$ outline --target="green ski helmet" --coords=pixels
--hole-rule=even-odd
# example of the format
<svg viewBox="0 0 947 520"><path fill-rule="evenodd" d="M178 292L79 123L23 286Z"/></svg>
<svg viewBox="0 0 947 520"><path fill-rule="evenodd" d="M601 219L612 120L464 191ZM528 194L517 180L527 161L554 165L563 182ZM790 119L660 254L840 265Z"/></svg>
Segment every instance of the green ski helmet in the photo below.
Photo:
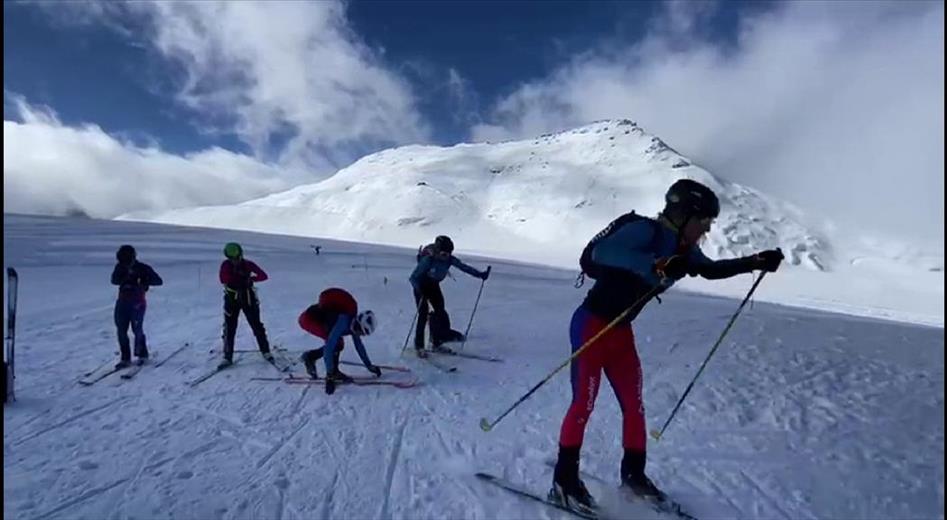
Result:
<svg viewBox="0 0 947 520"><path fill-rule="evenodd" d="M234 242L230 242L225 245L223 252L225 256L229 259L241 259L243 255L242 247L238 243Z"/></svg>

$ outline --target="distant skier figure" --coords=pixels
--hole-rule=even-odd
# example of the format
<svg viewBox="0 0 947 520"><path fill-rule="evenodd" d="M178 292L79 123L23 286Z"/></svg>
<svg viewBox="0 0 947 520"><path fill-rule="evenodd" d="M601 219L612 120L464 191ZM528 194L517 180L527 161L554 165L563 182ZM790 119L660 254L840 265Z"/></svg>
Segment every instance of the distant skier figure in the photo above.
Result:
<svg viewBox="0 0 947 520"><path fill-rule="evenodd" d="M666 205L655 220L631 212L618 218L590 241L583 252L580 262L584 273L597 280L573 315L570 328L571 345L574 352L626 310L635 306L624 319L589 346L572 362L571 375L573 399L561 425L559 453L549 497L568 507L583 511L595 510L595 502L579 476L579 462L585 427L592 412L603 370L618 399L623 417L622 442L624 453L620 468L621 486L637 495L661 502L667 498L645 474L646 444L641 368L635 345L631 323L650 298L638 301L654 290L652 297L668 288L685 275L716 279L726 278L758 269L776 272L784 255L778 250L768 250L743 258L711 261L701 251L697 243L709 230L719 211L719 202L712 190L695 181L684 179L675 182L665 194Z"/></svg>
<svg viewBox="0 0 947 520"><path fill-rule="evenodd" d="M220 266L219 279L224 288L224 329L223 334L224 358L220 365L222 367L232 365L236 330L240 311L244 313L257 341L260 352L267 361L273 362L265 328L261 320L260 303L253 283L268 280L268 275L255 263L244 258L242 248L238 243L230 242L225 245L224 254L226 258Z"/></svg>
<svg viewBox="0 0 947 520"><path fill-rule="evenodd" d="M376 320L373 311L358 312L357 302L349 292L339 288L329 288L320 293L317 303L308 307L299 317L298 322L301 328L325 341L324 346L317 349L306 351L301 357L308 373L314 379L318 377L316 363L320 358L324 359L326 371L326 394L333 394L337 383L352 382L351 378L339 370L339 359L344 346L344 336L351 335L357 352L365 367L376 376L381 376L381 370L371 363L360 337L369 335L376 329Z"/></svg>
<svg viewBox="0 0 947 520"><path fill-rule="evenodd" d="M449 316L445 308L445 303L440 284L448 274L450 267L454 266L466 273L483 280L487 280L491 269L489 265L485 271L479 271L452 255L455 246L449 237L443 235L436 237L435 242L420 249L417 258L417 265L409 279L412 286L418 312L415 332L414 345L419 358L427 355L424 349L425 330L428 320L428 303L433 309L430 318L431 339L435 351L442 348L443 343L464 340L463 334L451 329Z"/></svg>
<svg viewBox="0 0 947 520"><path fill-rule="evenodd" d="M119 286L114 312L114 321L116 326L121 358L115 368L124 368L131 365L131 352L128 329L130 325L135 337L134 355L142 362L149 357L143 325L146 308L146 293L150 286L163 286L163 280L149 265L138 261L134 247L126 244L121 246L116 253L117 262L111 276L111 284Z"/></svg>

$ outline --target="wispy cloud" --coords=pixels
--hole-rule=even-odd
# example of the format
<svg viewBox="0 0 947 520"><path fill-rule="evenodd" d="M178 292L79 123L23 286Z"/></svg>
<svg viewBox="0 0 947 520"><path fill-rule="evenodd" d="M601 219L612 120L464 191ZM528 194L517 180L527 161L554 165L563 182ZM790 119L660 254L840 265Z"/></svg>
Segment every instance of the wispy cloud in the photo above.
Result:
<svg viewBox="0 0 947 520"><path fill-rule="evenodd" d="M62 215L79 214L100 218L110 218L131 211L181 208L199 205L232 204L288 188L303 181L305 173L267 165L251 157L216 148L181 156L166 153L156 147L141 147L108 134L94 124L72 127L63 125L50 108L30 105L23 97L12 93L5 93L3 102L17 114L16 120L3 121L4 210L10 212Z"/></svg>
<svg viewBox="0 0 947 520"><path fill-rule="evenodd" d="M82 24L94 19L155 51L167 64L166 71L175 81L177 90L173 94L180 103L202 117L198 124L208 132L231 132L248 144L259 158L295 166L307 166L324 174L384 145L427 141L430 129L417 108L417 102L409 82L383 62L380 51L369 47L349 26L342 2L328 0L317 2L280 1L262 2L91 2L63 7L47 5L45 10L58 20L71 15Z"/></svg>
<svg viewBox="0 0 947 520"><path fill-rule="evenodd" d="M471 128L474 139L527 137L604 118L627 117L635 120L713 172L795 202L861 231L869 228L943 242L944 202L944 11L942 2L787 2L768 12L744 17L735 47L705 39L699 25L712 14L713 3L669 2L664 18L655 20L647 37L635 44L582 53L541 81L530 82L496 104L484 124Z"/></svg>

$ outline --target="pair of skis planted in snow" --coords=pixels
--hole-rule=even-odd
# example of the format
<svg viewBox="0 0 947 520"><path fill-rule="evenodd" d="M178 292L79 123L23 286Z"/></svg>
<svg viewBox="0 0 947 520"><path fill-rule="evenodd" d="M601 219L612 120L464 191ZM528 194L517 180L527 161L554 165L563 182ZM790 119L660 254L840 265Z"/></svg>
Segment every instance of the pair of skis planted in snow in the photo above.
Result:
<svg viewBox="0 0 947 520"><path fill-rule="evenodd" d="M521 496L570 513L578 517L593 520L601 520L607 517L603 514L573 509L555 500L498 476L483 472L479 472L475 474L479 479ZM658 513L670 516L679 520L697 520L695 517L686 512L680 504L669 498L659 502L642 497L634 499L634 503L645 505ZM601 483L606 483L601 478L582 472L583 476ZM554 467L554 462L546 462L549 466Z"/></svg>
<svg viewBox="0 0 947 520"><path fill-rule="evenodd" d="M458 357L483 361L488 362L501 363L504 361L499 358L456 351L442 346L434 348L425 351L427 355L419 358L425 361L441 371L451 373L457 371L457 366L445 364L440 360L432 356L433 354Z"/></svg>
<svg viewBox="0 0 947 520"><path fill-rule="evenodd" d="M108 377L109 376L121 372L121 378L126 380L131 379L145 366L151 366L154 368L158 368L170 359L191 345L185 342L182 346L175 350L169 355L163 358L156 352L152 352L148 359L138 359L131 364L125 367L117 368L112 365L114 360L107 361L98 367L85 373L77 382L84 386L89 386Z"/></svg>

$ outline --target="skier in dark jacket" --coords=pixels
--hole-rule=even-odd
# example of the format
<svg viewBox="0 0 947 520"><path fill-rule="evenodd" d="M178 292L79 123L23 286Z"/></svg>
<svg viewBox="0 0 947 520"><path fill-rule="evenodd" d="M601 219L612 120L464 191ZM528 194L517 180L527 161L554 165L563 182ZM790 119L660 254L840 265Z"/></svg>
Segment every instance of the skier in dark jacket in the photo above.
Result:
<svg viewBox="0 0 947 520"><path fill-rule="evenodd" d="M624 320L605 333L573 360L571 368L573 399L561 425L558 460L555 469L550 498L577 510L592 511L596 504L579 477L579 455L585 428L592 411L603 370L618 399L623 417L622 442L624 453L620 468L622 486L639 496L661 501L666 497L645 474L646 445L641 368L635 345L631 322L650 298L668 288L685 275L721 279L756 270L777 271L783 256L779 250L768 250L743 258L713 261L703 254L697 244L708 231L719 212L719 200L709 188L692 180L684 179L674 183L666 194L666 206L655 220L630 213L618 219L595 237L583 253L583 269L593 266L595 283L572 317L570 336L573 353L626 310L635 306Z"/></svg>
<svg viewBox="0 0 947 520"><path fill-rule="evenodd" d="M260 352L267 361L273 362L265 328L261 320L261 309L254 283L267 280L268 276L257 264L244 258L242 248L238 243L232 242L225 245L224 252L226 258L220 266L219 279L224 288L224 329L223 333L224 351L224 358L220 365L222 367L232 364L233 358L235 336L240 312L244 313L257 341Z"/></svg>
<svg viewBox="0 0 947 520"><path fill-rule="evenodd" d="M409 279L413 288L413 292L418 311L415 333L414 345L419 358L427 355L424 349L424 332L428 319L428 303L433 309L430 318L431 339L435 350L441 349L443 343L451 341L464 341L463 334L451 329L449 316L446 311L444 298L439 283L444 280L452 266L470 275L484 280L488 279L491 269L490 265L485 271L480 271L466 264L453 255L454 245L449 237L441 235L436 238L434 243L422 248L417 257L418 262Z"/></svg>
<svg viewBox="0 0 947 520"><path fill-rule="evenodd" d="M149 357L143 325L147 304L145 295L149 287L163 285L163 279L147 264L137 261L135 248L130 245L122 245L116 253L117 262L111 276L111 284L119 286L114 312L114 321L116 326L121 357L115 368L124 368L131 364L131 351L127 328L131 326L135 339L134 355L142 362Z"/></svg>
<svg viewBox="0 0 947 520"><path fill-rule="evenodd" d="M376 320L373 311L359 312L357 302L349 292L339 288L330 288L320 293L317 303L308 307L299 317L298 321L301 328L325 341L324 346L313 350L306 351L301 357L308 373L314 379L318 377L316 363L320 358L324 359L326 370L326 393L331 395L334 391L337 383L352 382L351 378L339 370L339 359L345 345L343 336L351 336L357 352L365 367L376 376L381 376L381 370L372 364L360 337L369 335L376 329Z"/></svg>

